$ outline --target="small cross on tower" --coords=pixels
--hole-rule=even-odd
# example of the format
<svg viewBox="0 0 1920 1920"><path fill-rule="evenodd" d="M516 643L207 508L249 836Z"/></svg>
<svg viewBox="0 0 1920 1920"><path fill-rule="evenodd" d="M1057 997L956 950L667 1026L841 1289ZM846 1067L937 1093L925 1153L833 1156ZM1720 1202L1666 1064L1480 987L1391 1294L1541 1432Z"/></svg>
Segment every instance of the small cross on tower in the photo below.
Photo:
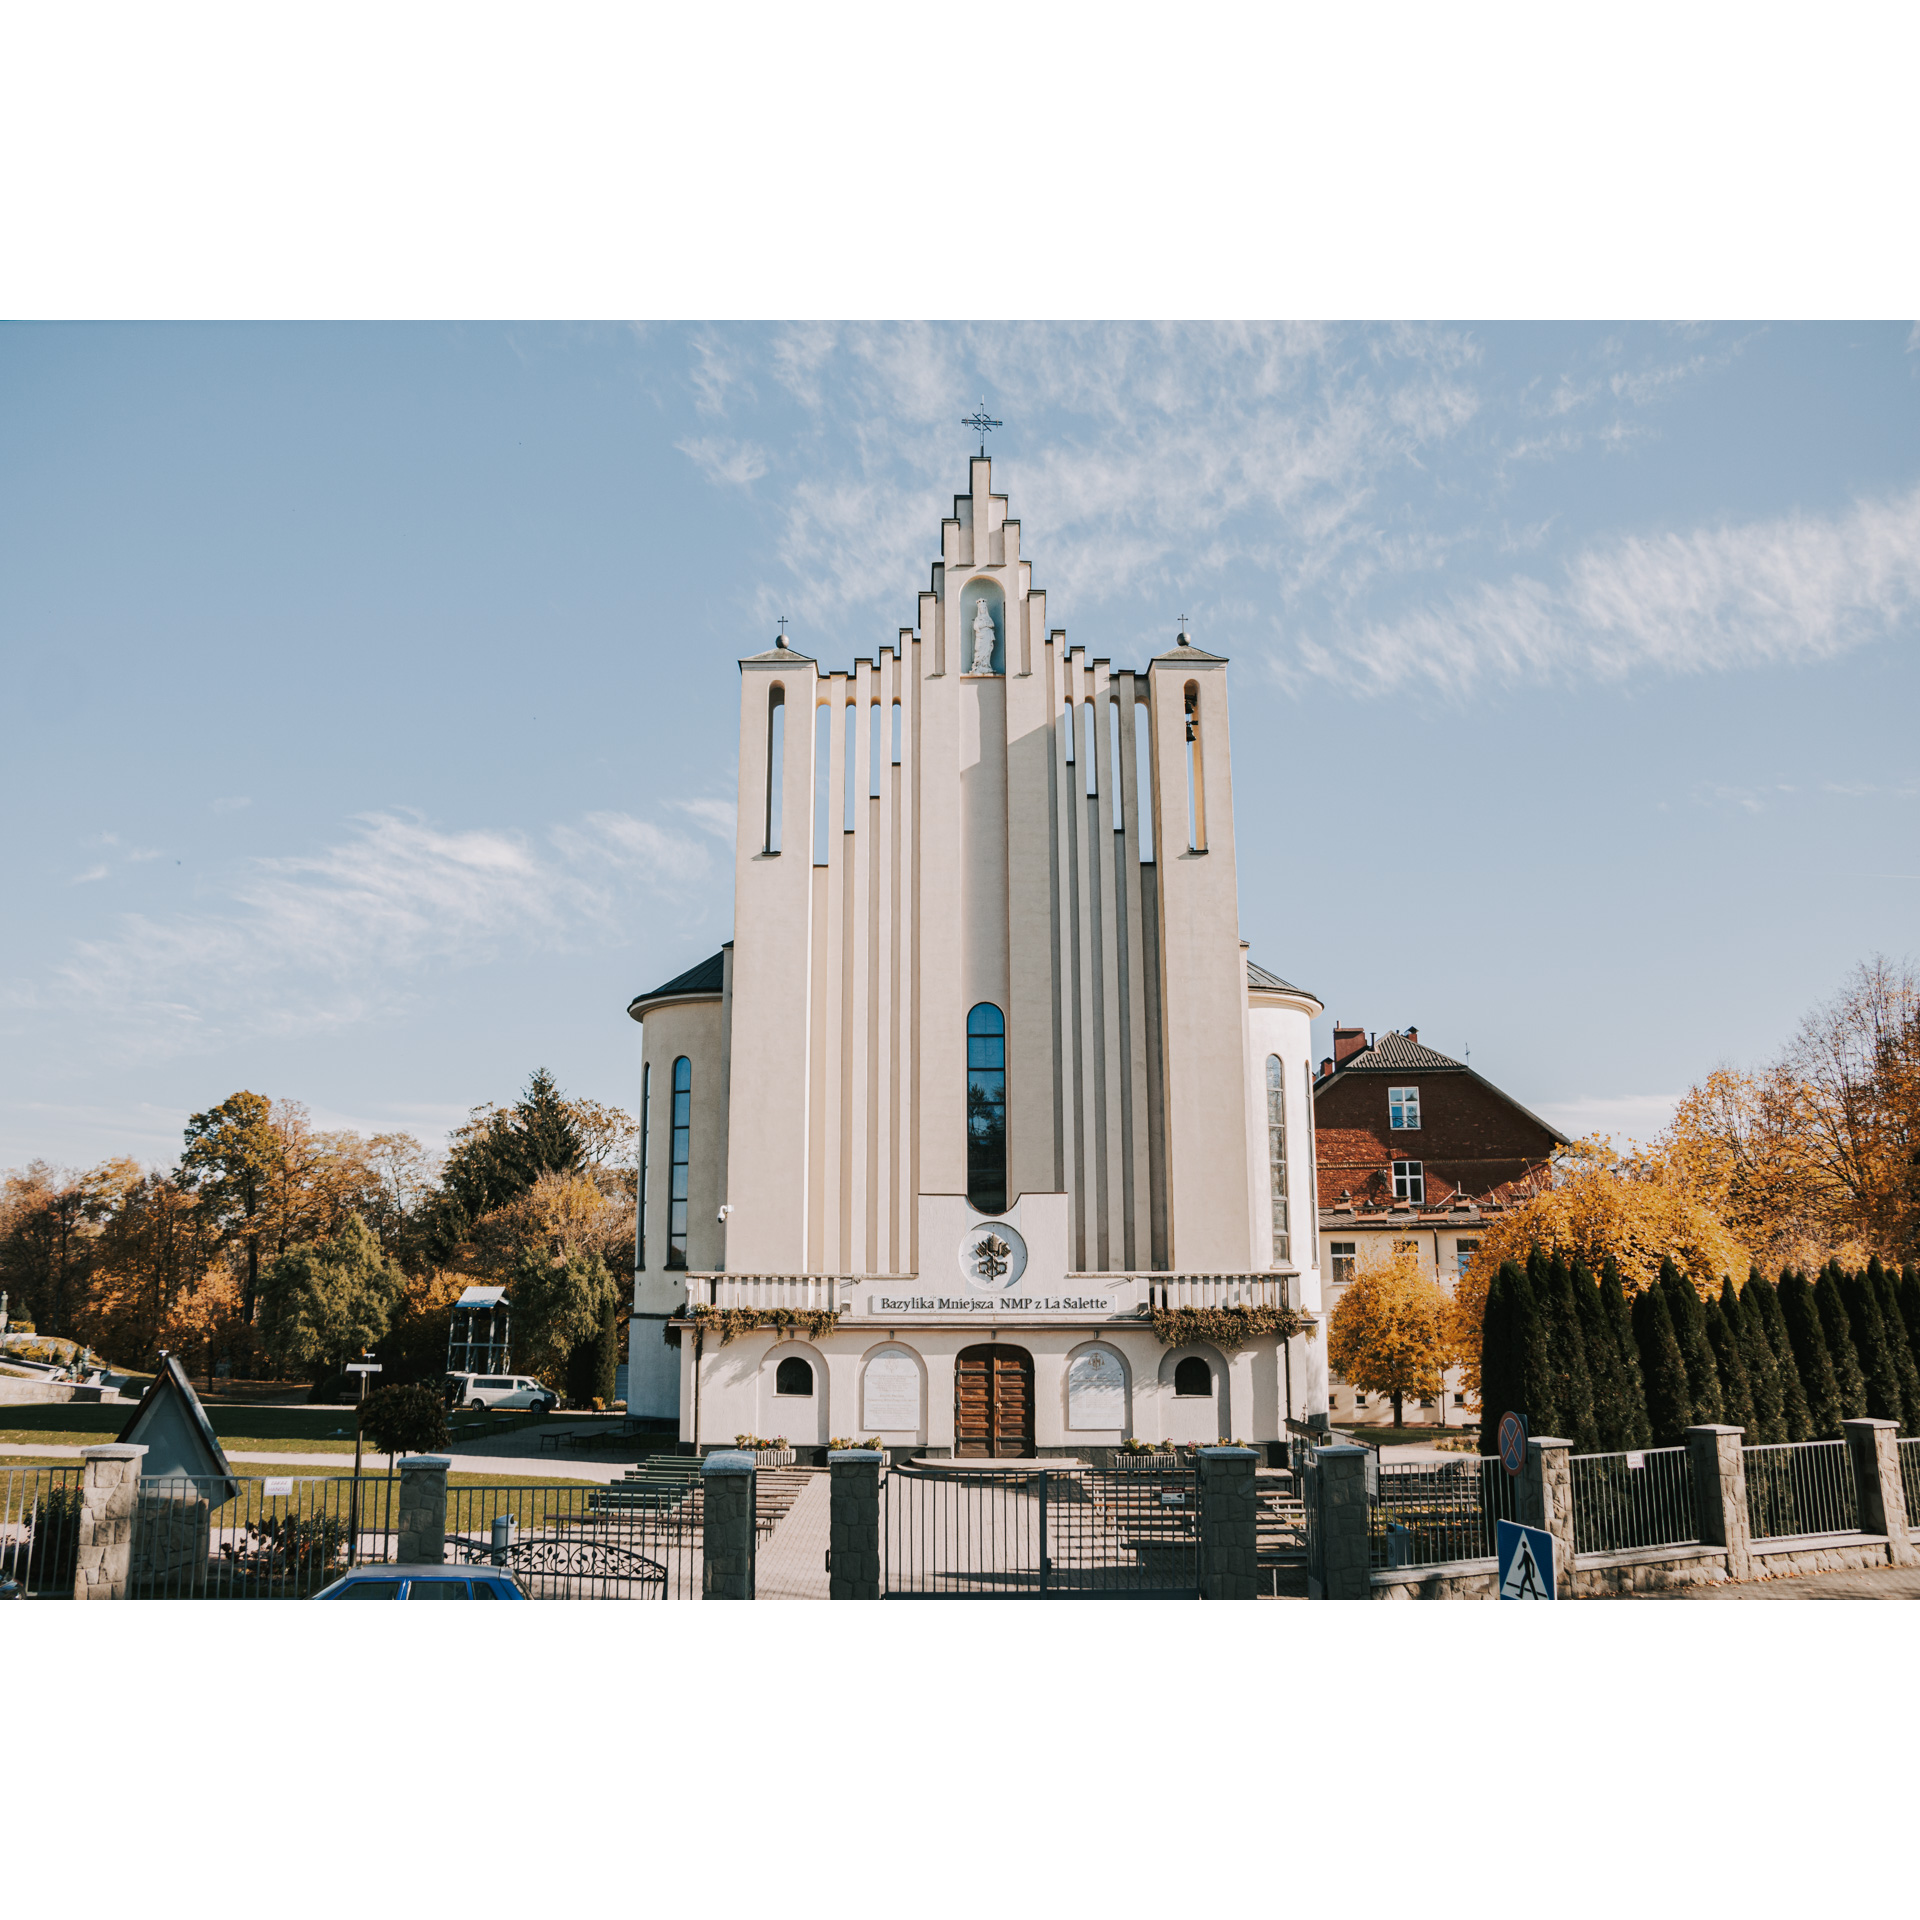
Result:
<svg viewBox="0 0 1920 1920"><path fill-rule="evenodd" d="M783 649L786 645L786 630L790 623L788 616L780 616L776 623L779 630L776 646Z"/></svg>
<svg viewBox="0 0 1920 1920"><path fill-rule="evenodd" d="M975 414L963 418L962 424L980 435L981 442L979 457L986 457L986 433L1002 426L1004 422L987 416L985 400L983 396Z"/></svg>

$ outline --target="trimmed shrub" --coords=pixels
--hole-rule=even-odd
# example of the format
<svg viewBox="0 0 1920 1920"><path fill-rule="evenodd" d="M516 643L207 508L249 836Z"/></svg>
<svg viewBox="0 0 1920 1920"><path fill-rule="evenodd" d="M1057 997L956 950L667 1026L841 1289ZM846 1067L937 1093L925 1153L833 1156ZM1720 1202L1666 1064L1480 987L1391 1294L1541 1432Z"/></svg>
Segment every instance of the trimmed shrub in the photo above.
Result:
<svg viewBox="0 0 1920 1920"><path fill-rule="evenodd" d="M1491 1455L1497 1452L1499 1424L1508 1410L1531 1415L1526 1404L1529 1348L1542 1343L1527 1277L1513 1261L1501 1262L1490 1284L1482 1326L1481 1385L1482 1419L1480 1452Z"/></svg>
<svg viewBox="0 0 1920 1920"><path fill-rule="evenodd" d="M1545 1323L1555 1405L1560 1423L1557 1436L1569 1439L1576 1454L1600 1451L1594 1404L1593 1378L1567 1261L1556 1251L1547 1264Z"/></svg>
<svg viewBox="0 0 1920 1920"><path fill-rule="evenodd" d="M1829 1263L1812 1284L1812 1292L1837 1385L1840 1418L1858 1417L1866 1413L1866 1387L1864 1374L1854 1342L1842 1292L1842 1272L1836 1260Z"/></svg>
<svg viewBox="0 0 1920 1920"><path fill-rule="evenodd" d="M1609 1445L1619 1450L1642 1449L1653 1444L1639 1349L1616 1261L1610 1256L1603 1263L1599 1284L1600 1300L1618 1355L1621 1396L1617 1436Z"/></svg>
<svg viewBox="0 0 1920 1920"><path fill-rule="evenodd" d="M1879 1307L1877 1294L1865 1272L1834 1270L1835 1287L1846 1313L1849 1329L1861 1367L1865 1397L1865 1411L1871 1417L1899 1422L1904 1418L1900 1381Z"/></svg>
<svg viewBox="0 0 1920 1920"><path fill-rule="evenodd" d="M1652 1445L1661 1446L1680 1444L1687 1426L1693 1424L1691 1395L1685 1365L1668 1306L1666 1290L1657 1284L1637 1296L1632 1307L1632 1323L1640 1356Z"/></svg>
<svg viewBox="0 0 1920 1920"><path fill-rule="evenodd" d="M1787 1440L1782 1400L1780 1375L1762 1316L1761 1298L1770 1291L1756 1270L1752 1270L1743 1293L1735 1294L1730 1277L1724 1282L1720 1302L1721 1315L1738 1343L1749 1386L1753 1424L1748 1436L1749 1444L1774 1444Z"/></svg>
<svg viewBox="0 0 1920 1920"><path fill-rule="evenodd" d="M1815 1290L1802 1273L1787 1269L1779 1282L1778 1302L1805 1399L1809 1439L1842 1438L1841 1421L1843 1416L1841 1391L1828 1348Z"/></svg>
<svg viewBox="0 0 1920 1920"><path fill-rule="evenodd" d="M1886 1342L1900 1387L1903 1425L1909 1435L1920 1434L1920 1366L1900 1308L1895 1276L1876 1257L1870 1261L1865 1277L1878 1305Z"/></svg>
<svg viewBox="0 0 1920 1920"><path fill-rule="evenodd" d="M1757 1440L1752 1390L1736 1322L1730 1322L1719 1299L1711 1299L1703 1303L1703 1320L1708 1343L1714 1355L1720 1390L1723 1423L1739 1427L1747 1438ZM1731 1295L1731 1280L1723 1281L1723 1291Z"/></svg>
<svg viewBox="0 0 1920 1920"><path fill-rule="evenodd" d="M435 1452L450 1442L444 1393L436 1387L417 1383L386 1386L369 1395L360 1410L361 1428L377 1451L391 1455Z"/></svg>
<svg viewBox="0 0 1920 1920"><path fill-rule="evenodd" d="M1702 1302L1690 1279L1683 1277L1671 1258L1662 1262L1659 1284L1666 1300L1684 1363L1691 1405L1690 1424L1721 1424L1723 1415L1717 1365L1707 1337Z"/></svg>
<svg viewBox="0 0 1920 1920"><path fill-rule="evenodd" d="M1780 1395L1780 1415L1784 1440L1797 1442L1815 1437L1806 1391L1781 1309L1780 1288L1755 1271L1751 1276L1742 1309L1749 1322L1759 1327L1773 1358Z"/></svg>

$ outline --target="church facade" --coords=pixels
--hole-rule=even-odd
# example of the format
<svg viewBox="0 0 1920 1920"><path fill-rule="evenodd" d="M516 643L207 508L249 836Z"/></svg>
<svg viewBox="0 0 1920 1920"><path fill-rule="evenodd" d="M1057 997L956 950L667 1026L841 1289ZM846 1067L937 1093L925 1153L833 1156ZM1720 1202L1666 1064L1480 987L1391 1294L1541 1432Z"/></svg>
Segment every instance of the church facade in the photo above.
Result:
<svg viewBox="0 0 1920 1920"><path fill-rule="evenodd" d="M682 1439L707 1448L745 1432L816 1448L835 1438L958 1458L1101 1457L1128 1442L1279 1439L1286 1419L1326 1413L1309 1030L1318 1000L1254 963L1239 935L1226 660L1179 638L1137 670L1090 657L1049 624L1020 533L980 456L949 520L915 622L872 659L835 669L781 641L741 662L734 940L628 1007L642 1026L642 1195L627 1392L631 1413L677 1418Z"/></svg>

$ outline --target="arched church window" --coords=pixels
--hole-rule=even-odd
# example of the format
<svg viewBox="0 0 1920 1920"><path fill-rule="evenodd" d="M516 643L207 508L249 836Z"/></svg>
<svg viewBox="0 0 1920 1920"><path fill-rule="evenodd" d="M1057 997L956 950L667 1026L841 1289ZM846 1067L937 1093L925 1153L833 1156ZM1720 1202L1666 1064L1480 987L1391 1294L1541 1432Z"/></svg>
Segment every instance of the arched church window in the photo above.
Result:
<svg viewBox="0 0 1920 1920"><path fill-rule="evenodd" d="M812 1396L814 1389L813 1368L804 1357L792 1356L780 1361L776 1371L776 1394L783 1396Z"/></svg>
<svg viewBox="0 0 1920 1920"><path fill-rule="evenodd" d="M1177 1362L1174 1375L1174 1388L1177 1397L1194 1397L1211 1398L1213 1390L1213 1378L1211 1368L1205 1358L1190 1356Z"/></svg>
<svg viewBox="0 0 1920 1920"><path fill-rule="evenodd" d="M1288 1200L1285 1095L1283 1068L1279 1056L1269 1055L1266 1064L1266 1089L1272 1235L1272 1265L1291 1261Z"/></svg>
<svg viewBox="0 0 1920 1920"><path fill-rule="evenodd" d="M783 687L777 683L771 689L768 716L767 766L764 850L769 853L779 853L782 847L785 696Z"/></svg>
<svg viewBox="0 0 1920 1920"><path fill-rule="evenodd" d="M691 1066L688 1056L681 1056L674 1061L671 1124L668 1268L683 1269L687 1266L687 1218L690 1130Z"/></svg>
<svg viewBox="0 0 1920 1920"><path fill-rule="evenodd" d="M979 1213L1000 1214L1007 1206L1005 1023L1001 1009L990 1003L980 1003L972 1009L967 1018L967 1055L968 1199Z"/></svg>
<svg viewBox="0 0 1920 1920"><path fill-rule="evenodd" d="M651 1064L643 1064L638 1172L637 1219L637 1269L646 1270L646 1235L648 1188L648 1157L651 1110L650 1103Z"/></svg>

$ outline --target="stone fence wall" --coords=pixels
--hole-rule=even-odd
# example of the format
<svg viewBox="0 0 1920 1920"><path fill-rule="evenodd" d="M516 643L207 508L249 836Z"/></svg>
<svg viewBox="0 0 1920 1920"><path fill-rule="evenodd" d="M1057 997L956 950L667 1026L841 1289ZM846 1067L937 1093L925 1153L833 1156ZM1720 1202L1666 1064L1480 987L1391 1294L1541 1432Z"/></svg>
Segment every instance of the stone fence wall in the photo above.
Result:
<svg viewBox="0 0 1920 1920"><path fill-rule="evenodd" d="M1698 1543L1581 1554L1575 1551L1570 1441L1551 1437L1531 1438L1518 1492L1518 1518L1553 1535L1558 1593L1563 1598L1596 1599L1715 1583L1920 1563L1909 1525L1892 1421L1863 1418L1843 1423L1862 1527L1853 1532L1756 1539L1750 1535L1741 1428L1708 1425L1687 1429ZM1350 1579L1345 1592L1327 1596L1384 1599L1493 1599L1497 1589L1497 1562L1486 1558L1368 1573L1364 1596ZM1345 1499L1323 1503L1328 1567L1366 1565L1368 1515L1364 1501Z"/></svg>

